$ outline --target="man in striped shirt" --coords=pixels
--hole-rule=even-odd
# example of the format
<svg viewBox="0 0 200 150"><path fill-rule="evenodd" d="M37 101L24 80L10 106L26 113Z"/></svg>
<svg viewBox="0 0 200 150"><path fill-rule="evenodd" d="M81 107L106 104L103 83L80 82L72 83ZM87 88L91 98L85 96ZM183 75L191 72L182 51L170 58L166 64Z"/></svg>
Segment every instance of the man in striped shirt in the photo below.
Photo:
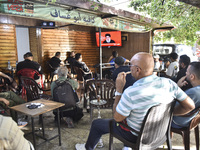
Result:
<svg viewBox="0 0 200 150"><path fill-rule="evenodd" d="M176 107L174 111L174 115L182 115L187 113L191 111L195 107L193 101L180 89L176 83L169 79L160 77L153 75L154 61L152 56L147 53L142 52L138 53L132 57L131 62L130 68L132 76L137 80L133 85L128 88L122 93L126 80L126 73L123 72L119 74L116 80L116 90L115 97L116 95L115 101L113 107L114 118L116 122L120 122L125 120L130 127L135 129L135 130L139 131L144 118L149 108L160 103L169 103L173 101L173 99L177 99L181 104ZM100 138L103 134L109 133L109 119L98 119L93 121L88 139L85 145L83 144L77 144L76 147L78 150L82 150L86 149L89 150L93 150L98 142ZM127 131L123 129L115 123L113 126L113 130L118 134L127 140L132 142L136 142L137 138L137 134L133 132Z"/></svg>
<svg viewBox="0 0 200 150"><path fill-rule="evenodd" d="M0 150L34 150L34 148L31 142L30 142L24 138L24 134L19 128L15 122L11 117L8 117L0 115L0 146Z"/></svg>

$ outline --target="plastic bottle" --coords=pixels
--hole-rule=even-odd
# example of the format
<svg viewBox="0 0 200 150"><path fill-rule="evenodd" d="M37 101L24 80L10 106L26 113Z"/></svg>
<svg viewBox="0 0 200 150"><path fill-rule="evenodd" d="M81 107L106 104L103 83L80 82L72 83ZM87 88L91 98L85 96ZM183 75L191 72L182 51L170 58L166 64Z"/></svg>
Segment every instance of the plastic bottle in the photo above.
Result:
<svg viewBox="0 0 200 150"><path fill-rule="evenodd" d="M8 69L11 69L10 60L8 60Z"/></svg>

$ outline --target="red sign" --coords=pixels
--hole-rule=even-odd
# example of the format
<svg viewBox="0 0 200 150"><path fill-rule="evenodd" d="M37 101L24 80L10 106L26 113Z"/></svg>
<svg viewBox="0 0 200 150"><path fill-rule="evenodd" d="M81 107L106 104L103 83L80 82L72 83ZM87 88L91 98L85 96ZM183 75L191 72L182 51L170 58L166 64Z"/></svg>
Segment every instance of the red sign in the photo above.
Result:
<svg viewBox="0 0 200 150"><path fill-rule="evenodd" d="M7 4L8 10L16 10L18 12L23 12L23 7L22 9L23 1L19 0L9 0L7 1L11 4Z"/></svg>

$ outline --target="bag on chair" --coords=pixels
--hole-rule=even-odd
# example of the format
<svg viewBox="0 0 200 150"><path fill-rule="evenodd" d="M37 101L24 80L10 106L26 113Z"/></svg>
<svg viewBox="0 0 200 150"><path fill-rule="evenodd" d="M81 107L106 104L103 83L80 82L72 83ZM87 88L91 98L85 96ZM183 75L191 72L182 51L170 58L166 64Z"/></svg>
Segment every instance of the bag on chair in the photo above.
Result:
<svg viewBox="0 0 200 150"><path fill-rule="evenodd" d="M78 97L76 93L73 89L69 81L57 80L55 82L57 86L54 88L53 93L53 100L58 102L65 103L65 106L64 106L59 109L63 111L69 109L67 108L72 108L74 107L75 109L76 105L76 102L79 101Z"/></svg>

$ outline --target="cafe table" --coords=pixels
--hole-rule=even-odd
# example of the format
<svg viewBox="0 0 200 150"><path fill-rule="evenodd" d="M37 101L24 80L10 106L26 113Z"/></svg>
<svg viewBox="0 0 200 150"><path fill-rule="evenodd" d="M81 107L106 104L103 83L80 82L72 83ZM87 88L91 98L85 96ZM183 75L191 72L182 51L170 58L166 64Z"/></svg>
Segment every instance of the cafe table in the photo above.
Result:
<svg viewBox="0 0 200 150"><path fill-rule="evenodd" d="M37 136L43 139L45 141L41 143L37 145L39 145L47 141L49 141L57 137L59 138L59 146L61 146L61 141L60 124L60 119L58 119L57 118L58 128L58 134L48 139L45 136L44 126L43 119L43 114L53 110L57 109L57 112L58 118L60 118L59 115L59 108L65 105L64 103L57 102L49 100L42 99L38 99L38 100L31 101L26 103L14 106L9 108L15 111L17 116L17 112L20 112L31 117L32 133L33 139L33 143L35 150L36 148L36 143L35 136ZM41 116L42 130L42 136L35 133L36 132L34 124L34 118L38 116ZM30 109L26 107L29 105L31 105L31 103L40 103L44 105L44 106L40 108Z"/></svg>

